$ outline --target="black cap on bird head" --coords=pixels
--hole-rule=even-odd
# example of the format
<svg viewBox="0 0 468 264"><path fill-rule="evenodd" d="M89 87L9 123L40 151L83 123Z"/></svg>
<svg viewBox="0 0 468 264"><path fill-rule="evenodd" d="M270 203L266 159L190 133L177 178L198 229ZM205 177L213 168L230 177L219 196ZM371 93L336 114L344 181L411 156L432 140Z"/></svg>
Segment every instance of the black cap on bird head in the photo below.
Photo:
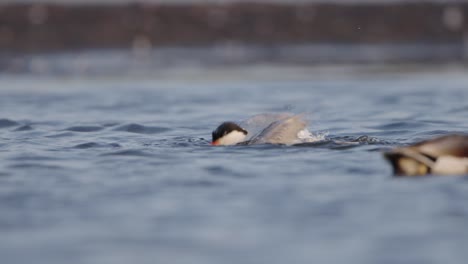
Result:
<svg viewBox="0 0 468 264"><path fill-rule="evenodd" d="M212 145L233 145L242 141L248 133L245 129L241 128L240 126L233 122L225 122L218 126L217 129L212 132ZM232 139L226 140L222 140L224 139L228 139L224 137L232 137Z"/></svg>

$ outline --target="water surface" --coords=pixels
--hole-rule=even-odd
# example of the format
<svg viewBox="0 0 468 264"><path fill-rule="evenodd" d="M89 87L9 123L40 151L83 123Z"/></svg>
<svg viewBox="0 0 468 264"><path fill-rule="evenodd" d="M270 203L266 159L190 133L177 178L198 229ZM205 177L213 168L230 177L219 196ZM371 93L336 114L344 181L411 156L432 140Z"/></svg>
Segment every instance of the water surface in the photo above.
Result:
<svg viewBox="0 0 468 264"><path fill-rule="evenodd" d="M463 263L468 257L468 177L395 178L381 154L383 150L448 133L468 131L468 79L466 69L460 66L364 66L316 67L259 64L227 67L189 67L157 68L150 74L79 75L67 74L4 74L0 76L0 252L3 263L316 263ZM213 147L209 145L211 131L222 121L243 119L255 114L287 111L308 114L311 132L327 136L325 141L304 146L253 146ZM331 143L336 139L354 142L342 147Z"/></svg>

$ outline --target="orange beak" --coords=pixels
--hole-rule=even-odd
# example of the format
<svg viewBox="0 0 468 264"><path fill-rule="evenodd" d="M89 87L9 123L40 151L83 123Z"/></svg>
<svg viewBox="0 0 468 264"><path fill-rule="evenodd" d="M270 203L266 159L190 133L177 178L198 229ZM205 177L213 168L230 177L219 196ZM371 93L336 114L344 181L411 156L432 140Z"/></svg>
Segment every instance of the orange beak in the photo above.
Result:
<svg viewBox="0 0 468 264"><path fill-rule="evenodd" d="M210 144L214 146L219 145L219 141L214 141Z"/></svg>

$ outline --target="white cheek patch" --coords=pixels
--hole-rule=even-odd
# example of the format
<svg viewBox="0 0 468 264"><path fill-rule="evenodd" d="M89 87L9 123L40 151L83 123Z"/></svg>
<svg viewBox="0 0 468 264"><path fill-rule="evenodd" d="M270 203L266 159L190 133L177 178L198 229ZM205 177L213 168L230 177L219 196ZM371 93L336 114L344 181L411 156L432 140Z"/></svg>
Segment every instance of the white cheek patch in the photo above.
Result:
<svg viewBox="0 0 468 264"><path fill-rule="evenodd" d="M221 145L234 145L236 144L244 141L246 137L246 135L242 132L234 130L235 131L232 131L226 135L222 137L218 140L220 146Z"/></svg>
<svg viewBox="0 0 468 264"><path fill-rule="evenodd" d="M461 174L467 174L468 172L468 158L464 158L451 156L442 156L437 159L432 169L432 173L437 174L454 174L452 175Z"/></svg>

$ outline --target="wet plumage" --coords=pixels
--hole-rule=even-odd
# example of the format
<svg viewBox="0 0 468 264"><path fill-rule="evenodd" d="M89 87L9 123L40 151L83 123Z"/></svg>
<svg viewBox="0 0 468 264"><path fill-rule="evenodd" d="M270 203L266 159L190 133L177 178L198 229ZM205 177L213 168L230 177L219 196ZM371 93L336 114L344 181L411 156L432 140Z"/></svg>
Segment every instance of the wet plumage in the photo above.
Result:
<svg viewBox="0 0 468 264"><path fill-rule="evenodd" d="M212 138L213 138L212 145L233 145L240 144L244 145L263 144L281 144L290 145L305 142L310 142L307 136L311 135L307 128L307 122L302 114L297 115L286 113L282 113L278 114L263 114L257 115L237 124L233 122L223 122L217 129L213 131ZM238 132L244 133L245 137L243 140L237 142L231 139L241 139L242 135ZM301 137L300 135L306 135Z"/></svg>
<svg viewBox="0 0 468 264"><path fill-rule="evenodd" d="M385 158L390 162L396 175L400 175L417 176L430 174L453 175L468 174L468 135L448 135L425 141L409 146L397 148L384 154Z"/></svg>

